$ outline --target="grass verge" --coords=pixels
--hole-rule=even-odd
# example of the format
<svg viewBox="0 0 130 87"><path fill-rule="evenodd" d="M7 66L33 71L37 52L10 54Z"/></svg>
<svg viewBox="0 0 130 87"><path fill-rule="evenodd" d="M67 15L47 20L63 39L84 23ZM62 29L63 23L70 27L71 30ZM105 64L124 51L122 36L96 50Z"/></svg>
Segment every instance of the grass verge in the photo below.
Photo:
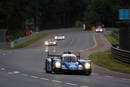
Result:
<svg viewBox="0 0 130 87"><path fill-rule="evenodd" d="M125 73L130 74L130 65L128 64L126 64L115 59L111 56L111 51L110 50L106 50L108 51L94 53L90 55L90 59L94 62L92 63L96 63L95 64L108 69L113 71ZM109 34L105 35L105 37L109 40L111 44L116 44L120 43L118 42Z"/></svg>
<svg viewBox="0 0 130 87"><path fill-rule="evenodd" d="M130 65L123 63L115 59L111 56L111 54L110 50L106 50L108 51L93 53L95 54L90 55L90 59L94 62L92 63L96 63L95 64L108 69L113 71L125 73L130 74Z"/></svg>
<svg viewBox="0 0 130 87"><path fill-rule="evenodd" d="M112 34L105 34L105 36L110 43L113 44L119 44L119 40L118 42L114 37L113 39Z"/></svg>
<svg viewBox="0 0 130 87"><path fill-rule="evenodd" d="M22 48L26 47L39 40L49 35L50 34L45 33L47 34L40 35L34 38L23 43L17 45L13 48L7 48L9 49L13 49Z"/></svg>

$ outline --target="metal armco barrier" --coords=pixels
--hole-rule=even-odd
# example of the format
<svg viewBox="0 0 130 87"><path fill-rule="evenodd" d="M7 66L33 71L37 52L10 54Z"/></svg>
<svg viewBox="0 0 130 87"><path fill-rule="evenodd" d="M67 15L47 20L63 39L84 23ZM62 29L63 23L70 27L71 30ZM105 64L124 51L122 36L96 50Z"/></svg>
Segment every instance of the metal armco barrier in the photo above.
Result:
<svg viewBox="0 0 130 87"><path fill-rule="evenodd" d="M130 64L130 51L127 51L120 49L119 48L117 45L113 45L111 48L111 53L112 57L113 57L118 60L128 64Z"/></svg>

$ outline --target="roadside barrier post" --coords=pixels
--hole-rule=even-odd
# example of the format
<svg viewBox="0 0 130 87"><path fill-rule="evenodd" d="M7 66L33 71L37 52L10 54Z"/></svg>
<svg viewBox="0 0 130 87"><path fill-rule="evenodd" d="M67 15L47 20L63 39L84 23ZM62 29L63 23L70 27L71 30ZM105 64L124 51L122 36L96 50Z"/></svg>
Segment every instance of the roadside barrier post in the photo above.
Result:
<svg viewBox="0 0 130 87"><path fill-rule="evenodd" d="M13 48L14 46L14 42L12 42L14 41L10 42L10 47Z"/></svg>

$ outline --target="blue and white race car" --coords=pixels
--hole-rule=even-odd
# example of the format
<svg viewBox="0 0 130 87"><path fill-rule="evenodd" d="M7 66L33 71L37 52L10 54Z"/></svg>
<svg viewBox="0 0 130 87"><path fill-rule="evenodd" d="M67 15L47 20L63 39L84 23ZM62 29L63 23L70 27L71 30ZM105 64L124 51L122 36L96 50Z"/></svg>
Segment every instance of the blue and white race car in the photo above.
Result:
<svg viewBox="0 0 130 87"><path fill-rule="evenodd" d="M84 60L80 59L80 53L78 56L73 53L69 52L64 52L63 54L59 55L52 55L48 54L48 58L45 59L45 71L48 73L56 73L68 71L71 72L82 72L83 74L90 75L92 70L91 67L91 60Z"/></svg>

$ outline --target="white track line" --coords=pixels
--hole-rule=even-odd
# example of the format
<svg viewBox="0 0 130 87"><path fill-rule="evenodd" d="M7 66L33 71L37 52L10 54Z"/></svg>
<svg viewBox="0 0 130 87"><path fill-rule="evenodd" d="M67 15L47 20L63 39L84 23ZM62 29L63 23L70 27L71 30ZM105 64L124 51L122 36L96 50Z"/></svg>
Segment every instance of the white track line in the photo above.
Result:
<svg viewBox="0 0 130 87"><path fill-rule="evenodd" d="M31 76L31 77L36 79L40 77L35 76Z"/></svg>
<svg viewBox="0 0 130 87"><path fill-rule="evenodd" d="M51 80L53 81L51 82L62 83L62 81L55 80Z"/></svg>
<svg viewBox="0 0 130 87"><path fill-rule="evenodd" d="M2 71L7 70L5 68L1 68Z"/></svg>
<svg viewBox="0 0 130 87"><path fill-rule="evenodd" d="M5 56L7 54L4 53L1 55Z"/></svg>
<svg viewBox="0 0 130 87"><path fill-rule="evenodd" d="M10 75L14 73L12 72L8 72L9 75L10 73Z"/></svg>
<svg viewBox="0 0 130 87"><path fill-rule="evenodd" d="M80 86L83 87L90 87L88 86Z"/></svg>
<svg viewBox="0 0 130 87"><path fill-rule="evenodd" d="M104 76L108 78L114 78L111 76Z"/></svg>
<svg viewBox="0 0 130 87"><path fill-rule="evenodd" d="M65 83L65 84L74 86L78 86L78 84L69 83Z"/></svg>
<svg viewBox="0 0 130 87"><path fill-rule="evenodd" d="M19 74L21 72L17 71L13 71L14 74Z"/></svg>
<svg viewBox="0 0 130 87"><path fill-rule="evenodd" d="M24 73L20 75L27 77L28 75L29 74L24 74Z"/></svg>
<svg viewBox="0 0 130 87"><path fill-rule="evenodd" d="M122 80L130 81L130 79L128 79L122 78Z"/></svg>
<svg viewBox="0 0 130 87"><path fill-rule="evenodd" d="M44 78L39 78L42 80L48 80L50 79Z"/></svg>

